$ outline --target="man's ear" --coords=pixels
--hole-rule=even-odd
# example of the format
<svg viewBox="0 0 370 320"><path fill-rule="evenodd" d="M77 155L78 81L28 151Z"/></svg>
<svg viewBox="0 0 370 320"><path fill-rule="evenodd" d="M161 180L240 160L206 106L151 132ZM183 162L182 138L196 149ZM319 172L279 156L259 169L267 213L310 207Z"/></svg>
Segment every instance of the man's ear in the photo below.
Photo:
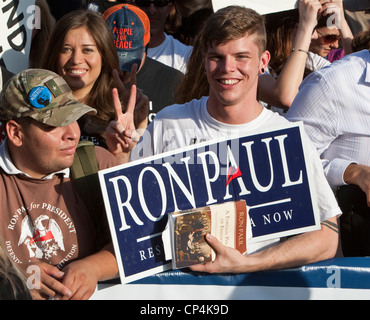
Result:
<svg viewBox="0 0 370 320"><path fill-rule="evenodd" d="M268 66L271 56L270 52L266 50L262 53L260 60L260 71L262 68L266 70Z"/></svg>
<svg viewBox="0 0 370 320"><path fill-rule="evenodd" d="M14 145L19 147L20 146L22 145L23 141L23 132L22 127L20 124L13 120L8 120L10 121L7 121L5 129L6 129L7 137L10 142Z"/></svg>

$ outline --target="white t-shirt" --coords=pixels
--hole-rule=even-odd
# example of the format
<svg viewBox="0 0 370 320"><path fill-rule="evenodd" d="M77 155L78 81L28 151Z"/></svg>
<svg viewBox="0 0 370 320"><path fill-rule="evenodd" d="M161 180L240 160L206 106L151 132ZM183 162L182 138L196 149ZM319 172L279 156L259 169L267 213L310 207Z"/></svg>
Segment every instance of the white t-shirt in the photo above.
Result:
<svg viewBox="0 0 370 320"><path fill-rule="evenodd" d="M165 34L165 41L160 45L156 47L152 48L148 48L147 52L147 56L162 63L178 70L185 74L187 67L187 63L192 51L192 46L188 46L174 38L170 35Z"/></svg>
<svg viewBox="0 0 370 320"><path fill-rule="evenodd" d="M329 61L322 57L314 53L310 52L309 51L308 56L306 62L306 67L310 70L314 72L320 70L325 67L332 64Z"/></svg>
<svg viewBox="0 0 370 320"><path fill-rule="evenodd" d="M208 113L207 106L208 97L204 97L199 100L193 100L182 105L176 105L169 106L161 110L157 115L153 124L149 125L137 147L132 151L131 156L133 159L137 159L173 150L201 142L219 138L227 137L232 135L254 133L281 126L288 121L281 117L277 114L264 109L259 117L248 123L239 125L232 125L220 122L215 119Z"/></svg>
<svg viewBox="0 0 370 320"><path fill-rule="evenodd" d="M280 128L290 122L277 113L264 108L259 116L255 119L247 123L239 125L232 125L220 122L214 119L208 112L207 107L208 97L204 97L199 100L194 100L182 105L174 105L164 108L159 112L154 120L148 127L138 144L131 153L131 160L136 160L187 146L204 141L207 141L219 138L225 138L239 134L254 134L276 128ZM310 169L314 173L312 190L315 194L312 198L317 199L319 208L321 221L324 221L341 213L333 193L324 175L323 168L316 150L307 137L308 153ZM249 243L247 249L250 254L280 240L269 241L259 242L252 245Z"/></svg>

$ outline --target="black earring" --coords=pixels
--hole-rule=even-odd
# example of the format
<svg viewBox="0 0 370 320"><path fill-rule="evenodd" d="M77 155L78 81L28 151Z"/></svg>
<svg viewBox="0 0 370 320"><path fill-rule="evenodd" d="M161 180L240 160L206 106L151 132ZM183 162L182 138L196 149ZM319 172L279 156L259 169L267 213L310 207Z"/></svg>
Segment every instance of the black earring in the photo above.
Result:
<svg viewBox="0 0 370 320"><path fill-rule="evenodd" d="M265 72L265 68L261 68L261 74L264 74Z"/></svg>

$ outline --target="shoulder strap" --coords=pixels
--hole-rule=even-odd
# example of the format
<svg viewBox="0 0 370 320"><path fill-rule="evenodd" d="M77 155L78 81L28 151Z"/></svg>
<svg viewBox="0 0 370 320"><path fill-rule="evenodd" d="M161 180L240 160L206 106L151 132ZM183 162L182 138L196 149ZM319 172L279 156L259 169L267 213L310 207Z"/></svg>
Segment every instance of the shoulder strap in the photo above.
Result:
<svg viewBox="0 0 370 320"><path fill-rule="evenodd" d="M71 175L78 193L84 202L90 213L97 231L101 227L101 223L105 211L98 175L98 164L96 159L95 148L94 144L89 141L80 141L76 150L73 163L71 169Z"/></svg>
<svg viewBox="0 0 370 320"><path fill-rule="evenodd" d="M89 141L80 141L78 145L74 157L74 161L71 170L72 178L76 180L81 178L87 176L94 174L98 172L98 166L95 153L95 147L93 143Z"/></svg>

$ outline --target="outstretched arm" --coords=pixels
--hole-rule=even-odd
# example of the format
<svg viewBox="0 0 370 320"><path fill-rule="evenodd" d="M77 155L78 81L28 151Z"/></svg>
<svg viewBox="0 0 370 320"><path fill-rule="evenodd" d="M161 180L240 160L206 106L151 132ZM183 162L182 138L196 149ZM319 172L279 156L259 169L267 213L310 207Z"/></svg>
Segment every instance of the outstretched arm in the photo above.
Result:
<svg viewBox="0 0 370 320"><path fill-rule="evenodd" d="M213 236L207 235L206 240L216 253L216 259L212 262L195 265L190 267L192 271L215 273L246 273L267 270L274 270L294 267L327 259L334 257L336 253L338 244L338 227L336 218L332 218L322 223L322 229L306 233L291 238L277 245L253 254L247 255L243 255L238 251L232 248L224 246Z"/></svg>

